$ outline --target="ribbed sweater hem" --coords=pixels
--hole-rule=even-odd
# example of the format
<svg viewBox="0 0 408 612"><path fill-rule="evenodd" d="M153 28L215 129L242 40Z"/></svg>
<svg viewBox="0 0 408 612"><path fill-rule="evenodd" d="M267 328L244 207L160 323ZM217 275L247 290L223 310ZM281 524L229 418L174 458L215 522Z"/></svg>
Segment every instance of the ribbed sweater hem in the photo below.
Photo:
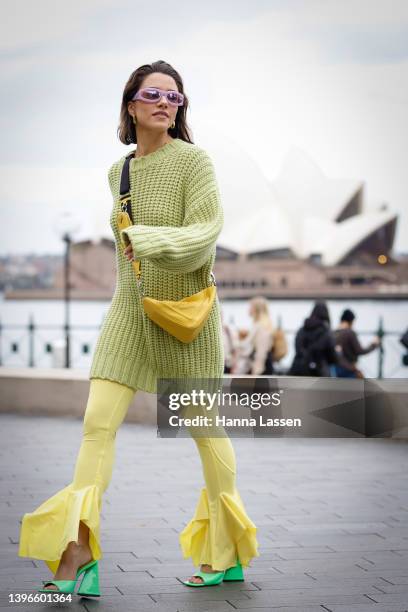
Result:
<svg viewBox="0 0 408 612"><path fill-rule="evenodd" d="M127 358L121 355L100 351L95 354L95 357L89 373L89 378L99 378L111 380L125 385L136 391L141 390L151 393L156 393L157 389L157 375L149 362L141 362L135 363L135 359L130 356Z"/></svg>
<svg viewBox="0 0 408 612"><path fill-rule="evenodd" d="M131 387L134 391L141 390L151 393L157 393L157 379L162 378L219 378L223 376L224 369L223 364L213 365L209 363L208 372L195 372L180 374L170 370L154 371L149 363L140 363L135 365L134 360L112 353L105 353L101 352L96 355L89 374L89 379L98 378L110 380Z"/></svg>

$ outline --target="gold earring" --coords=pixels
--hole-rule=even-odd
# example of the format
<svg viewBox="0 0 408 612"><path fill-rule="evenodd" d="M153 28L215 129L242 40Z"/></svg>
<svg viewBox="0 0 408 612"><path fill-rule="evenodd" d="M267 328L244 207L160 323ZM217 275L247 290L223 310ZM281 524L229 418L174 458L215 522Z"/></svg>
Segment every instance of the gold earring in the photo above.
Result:
<svg viewBox="0 0 408 612"><path fill-rule="evenodd" d="M131 116L133 117L133 122L136 127L136 125L137 123L135 115Z"/></svg>
<svg viewBox="0 0 408 612"><path fill-rule="evenodd" d="M170 127L170 129L174 129L175 127L175 122L174 120Z"/></svg>

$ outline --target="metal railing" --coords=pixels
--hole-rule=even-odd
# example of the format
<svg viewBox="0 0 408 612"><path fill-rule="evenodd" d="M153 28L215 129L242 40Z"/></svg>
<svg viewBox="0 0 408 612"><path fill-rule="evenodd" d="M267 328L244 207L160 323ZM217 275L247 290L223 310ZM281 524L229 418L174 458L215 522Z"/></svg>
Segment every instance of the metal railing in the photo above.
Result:
<svg viewBox="0 0 408 612"><path fill-rule="evenodd" d="M36 324L33 316L30 316L27 324L0 324L0 366L49 367L88 367L89 361L100 330L100 325L74 325ZM67 343L71 350L66 351Z"/></svg>
<svg viewBox="0 0 408 612"><path fill-rule="evenodd" d="M101 325L58 325L36 324L32 314L27 324L0 324L0 366L49 367L68 367L89 368ZM402 356L407 352L399 341L403 331L384 330L383 322L380 318L377 330L357 331L363 344L368 342L376 334L380 339L380 345L377 350L362 358L365 377L373 378L392 378L397 377L404 378L408 377L408 368L402 364ZM277 372L285 372L293 359L294 351L294 338L297 330L283 328L287 338L289 350L287 356L277 365ZM65 350L67 341L71 350Z"/></svg>

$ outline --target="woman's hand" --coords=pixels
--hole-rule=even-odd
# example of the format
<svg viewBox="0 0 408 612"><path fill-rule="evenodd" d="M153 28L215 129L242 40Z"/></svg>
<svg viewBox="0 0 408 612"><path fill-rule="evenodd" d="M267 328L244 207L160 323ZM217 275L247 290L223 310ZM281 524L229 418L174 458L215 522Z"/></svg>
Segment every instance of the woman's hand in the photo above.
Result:
<svg viewBox="0 0 408 612"><path fill-rule="evenodd" d="M131 244L129 244L124 250L124 254L128 261L132 261L133 259L133 249Z"/></svg>

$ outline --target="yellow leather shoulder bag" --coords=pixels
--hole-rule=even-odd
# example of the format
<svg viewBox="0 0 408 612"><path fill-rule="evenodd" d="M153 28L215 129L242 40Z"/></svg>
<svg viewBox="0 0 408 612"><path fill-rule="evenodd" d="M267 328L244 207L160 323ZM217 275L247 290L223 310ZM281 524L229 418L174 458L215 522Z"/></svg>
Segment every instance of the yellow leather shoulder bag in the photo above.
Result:
<svg viewBox="0 0 408 612"><path fill-rule="evenodd" d="M214 274L211 272L213 284L194 294L179 300L158 300L144 295L142 284L141 261L131 261L132 265L135 270L138 287L142 295L142 303L144 310L151 320L183 343L188 343L194 340L202 329L210 313L216 294L216 283ZM133 225L131 206L131 200L129 170L130 162L135 152L131 152L126 158L122 169L120 187L120 202L121 210L116 218L119 231ZM123 239L122 234L120 234L122 245L126 246Z"/></svg>

